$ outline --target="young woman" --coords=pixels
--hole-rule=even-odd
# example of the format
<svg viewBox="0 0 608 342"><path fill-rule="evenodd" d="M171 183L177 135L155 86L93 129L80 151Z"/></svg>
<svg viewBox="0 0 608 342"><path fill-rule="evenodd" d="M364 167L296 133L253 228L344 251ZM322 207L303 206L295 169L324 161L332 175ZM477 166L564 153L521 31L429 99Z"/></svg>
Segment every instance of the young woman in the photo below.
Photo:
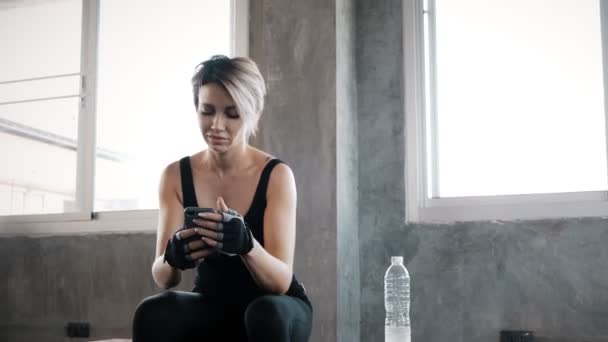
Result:
<svg viewBox="0 0 608 342"><path fill-rule="evenodd" d="M251 59L216 56L199 65L192 80L194 102L201 132L208 148L168 165L162 175L159 189L160 205L155 258L152 267L153 278L160 288L169 289L179 284L182 270L195 268L197 273L193 292L167 291L145 299L138 306L134 316L133 329L133 342L176 341L251 341L308 341L312 323L312 307L303 287L293 275L293 264L296 229L296 188L293 174L288 166L264 152L249 145L248 140L255 132L264 104L265 84L256 64ZM186 207L212 208L198 214L192 221L183 219Z"/></svg>

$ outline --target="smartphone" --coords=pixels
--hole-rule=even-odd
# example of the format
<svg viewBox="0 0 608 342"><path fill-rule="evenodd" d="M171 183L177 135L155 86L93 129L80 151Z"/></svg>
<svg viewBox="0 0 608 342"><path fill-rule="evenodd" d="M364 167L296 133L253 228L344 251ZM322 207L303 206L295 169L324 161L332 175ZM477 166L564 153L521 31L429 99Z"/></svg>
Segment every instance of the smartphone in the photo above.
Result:
<svg viewBox="0 0 608 342"><path fill-rule="evenodd" d="M217 210L213 208L190 207L189 207L184 208L184 227L186 228L190 228L195 227L197 226L193 223L193 219L198 218L198 214L200 213L207 212L217 212Z"/></svg>

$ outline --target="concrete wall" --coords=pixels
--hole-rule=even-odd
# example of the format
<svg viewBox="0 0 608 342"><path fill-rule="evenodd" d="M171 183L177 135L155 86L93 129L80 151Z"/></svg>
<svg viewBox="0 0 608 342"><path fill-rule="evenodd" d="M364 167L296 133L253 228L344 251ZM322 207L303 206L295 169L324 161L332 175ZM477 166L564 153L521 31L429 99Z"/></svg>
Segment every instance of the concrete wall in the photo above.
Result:
<svg viewBox="0 0 608 342"><path fill-rule="evenodd" d="M338 295L337 300L338 320L337 325L337 342L351 342L360 340L360 279L359 225L358 214L359 208L358 189L358 129L357 106L356 40L355 31L356 23L355 0L336 0L336 46L337 54L336 65L337 111L336 150L337 176L336 180L337 194L337 235Z"/></svg>
<svg viewBox="0 0 608 342"><path fill-rule="evenodd" d="M500 329L532 329L541 341L608 341L608 273L605 268L608 263L608 220L601 218L539 221L462 223L447 225L404 225L404 121L401 95L402 91L402 9L400 0L358 0L357 5L357 64L359 131L359 173L361 305L361 341L383 341L383 275L389 264L391 255L403 255L412 278L412 319L413 341L444 342L476 342L497 341Z"/></svg>
<svg viewBox="0 0 608 342"><path fill-rule="evenodd" d="M354 80L354 41L351 30L341 33L350 37L340 58L350 64L341 72L343 81L351 82L350 90L340 93L340 110L349 113L351 119L337 123L336 61L336 4L332 1L273 1L251 1L250 54L259 64L268 85L267 103L258 136L254 143L287 162L293 169L298 187L298 230L294 270L306 287L315 309L312 341L335 341L337 337L338 296L341 304L340 309L341 327L350 341L358 332L358 237L355 211L356 189L349 186L356 181L356 133ZM130 336L131 317L138 302L143 298L159 291L154 285L150 273L155 234L151 232L143 234L105 234L40 237L0 237L0 272L6 276L0 286L3 296L0 300L0 341L66 341L64 326L68 320L89 320L92 325L92 339ZM348 129L339 139L350 142L350 149L337 160L337 124ZM340 242L344 272L338 278L338 228L344 238ZM353 20L353 6L351 1L342 20ZM192 275L182 281L181 289L188 290L192 283ZM338 292L338 285L347 287L344 282L350 283L349 292ZM338 171L345 181L337 185ZM339 193L337 186L346 187L348 192Z"/></svg>
<svg viewBox="0 0 608 342"><path fill-rule="evenodd" d="M355 2L351 0L326 1L267 0L251 2L252 15L250 55L259 65L268 83L268 98L256 144L288 162L293 168L299 188L298 224L300 235L296 258L305 259L298 271L311 277L309 292L316 308L312 341L359 341L360 314L358 191L358 133L356 71Z"/></svg>
<svg viewBox="0 0 608 342"><path fill-rule="evenodd" d="M412 230L403 228L405 203L404 198L404 121L402 103L402 29L400 7L401 0L386 0L372 1L358 0L356 10L356 32L357 84L359 131L358 137L359 149L359 221L361 292L361 341L382 341L384 337L383 277L392 255L403 255L406 264L411 261L412 254L418 247L417 241L410 238ZM414 331L414 341L442 341L419 336ZM392 251L386 244L396 244Z"/></svg>
<svg viewBox="0 0 608 342"><path fill-rule="evenodd" d="M500 329L534 329L542 341L606 341L608 336L608 274L604 270L608 261L608 220L602 218L512 222L485 222L444 225L404 225L404 129L401 74L402 45L401 0L341 0L331 1L261 0L251 2L251 56L258 61L269 86L268 104L256 144L290 163L297 179L299 207L295 270L306 286L316 308L312 341L355 341L374 342L383 340L383 276L391 255L403 255L412 277L412 320L414 341L497 341ZM93 338L130 335L130 320L136 304L144 297L156 292L149 271L154 248L154 232L142 234L105 234L47 237L0 237L0 293L0 341L67 341L63 329L67 320L91 320ZM192 277L185 277L182 289L189 289Z"/></svg>
<svg viewBox="0 0 608 342"><path fill-rule="evenodd" d="M320 0L301 1L297 0L264 0L251 2L250 55L258 64L267 82L267 99L255 144L286 162L293 169L298 189L298 211L297 222L298 230L295 272L301 276L314 305L314 316L312 341L335 341L337 320L336 299L338 295L336 284L337 280L336 171L336 6L334 1Z"/></svg>
<svg viewBox="0 0 608 342"><path fill-rule="evenodd" d="M46 341L75 341L66 337L65 325L69 321L91 321L92 340L110 337L127 337L131 336L130 323L135 307L143 298L159 291L154 285L150 271L154 253L155 233L107 234L40 237L0 237L0 270L2 277L0 285L0 341L15 342ZM180 289L189 290L193 281L192 275L185 274Z"/></svg>

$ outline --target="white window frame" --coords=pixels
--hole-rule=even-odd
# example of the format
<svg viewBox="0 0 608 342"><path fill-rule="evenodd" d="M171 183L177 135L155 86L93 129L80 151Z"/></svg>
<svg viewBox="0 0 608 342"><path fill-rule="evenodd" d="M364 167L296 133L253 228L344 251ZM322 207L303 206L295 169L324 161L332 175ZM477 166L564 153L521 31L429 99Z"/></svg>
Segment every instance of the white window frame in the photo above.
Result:
<svg viewBox="0 0 608 342"><path fill-rule="evenodd" d="M0 216L0 235L33 235L66 234L94 232L121 232L156 231L158 210L141 210L94 212L94 190L96 141L96 122L97 64L100 4L100 0L82 0L81 70L79 74L81 78L78 130L76 185L76 200L77 210L73 212L52 214L14 215ZM232 16L230 27L231 41L231 56L249 56L249 0L230 0Z"/></svg>
<svg viewBox="0 0 608 342"><path fill-rule="evenodd" d="M541 194L456 197L440 198L435 194L429 193L427 175L426 136L427 126L436 126L436 118L431 107L430 122L425 122L425 86L424 5L423 0L403 0L403 29L404 87L403 106L405 113L405 150L406 156L405 175L406 223L425 222L442 222L496 220L512 220L585 217L601 217L608 216L608 191L596 191ZM600 4L601 19L605 108L608 113L608 3L598 0ZM434 0L428 0L430 46L434 45ZM431 181L436 181L436 170L431 170L435 175ZM432 48L429 56L434 61ZM436 136L431 136L431 141L436 141ZM429 91L433 93L433 81ZM608 136L608 114L606 132Z"/></svg>

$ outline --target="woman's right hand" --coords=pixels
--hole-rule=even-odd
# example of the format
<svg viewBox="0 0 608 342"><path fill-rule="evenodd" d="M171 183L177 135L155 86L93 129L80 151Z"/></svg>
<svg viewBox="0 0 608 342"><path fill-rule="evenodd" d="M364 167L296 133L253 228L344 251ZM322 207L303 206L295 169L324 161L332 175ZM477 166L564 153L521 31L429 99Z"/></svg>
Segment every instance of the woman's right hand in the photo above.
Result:
<svg viewBox="0 0 608 342"><path fill-rule="evenodd" d="M197 266L198 262L204 260L204 258L216 252L216 248L208 246L202 238L202 236L197 233L197 228L184 228L175 232L167 243L164 255L164 261L173 267L182 270L193 268Z"/></svg>

